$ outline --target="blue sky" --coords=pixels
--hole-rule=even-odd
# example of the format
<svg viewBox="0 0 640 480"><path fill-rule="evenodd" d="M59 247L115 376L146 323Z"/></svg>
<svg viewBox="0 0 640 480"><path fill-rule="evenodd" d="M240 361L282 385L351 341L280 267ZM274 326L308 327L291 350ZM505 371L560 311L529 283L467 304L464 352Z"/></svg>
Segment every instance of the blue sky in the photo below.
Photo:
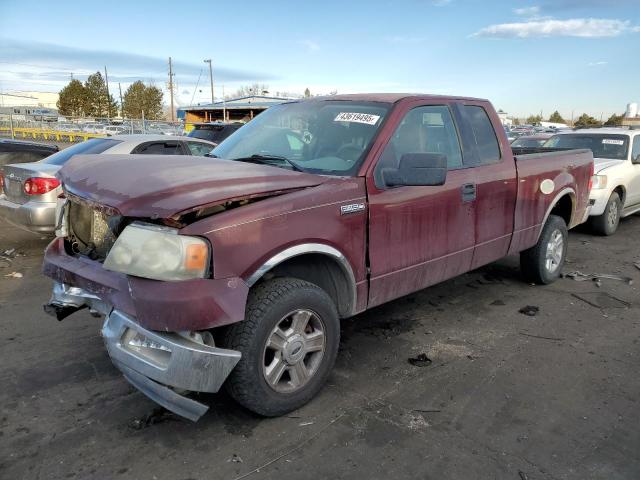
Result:
<svg viewBox="0 0 640 480"><path fill-rule="evenodd" d="M586 111L597 117L623 111L627 102L640 101L640 0L557 0L505 1L457 0L335 1L311 2L299 1L259 2L166 1L56 2L24 2L0 0L0 87L3 91L20 90L58 91L72 74L79 79L108 65L112 93L121 81L123 88L138 78L165 88L167 57L173 56L180 105L189 104L195 92L195 102L207 101L210 95L205 58L213 58L216 96L233 91L240 85L256 82L267 84L270 92L303 92L307 86L313 93L386 92L392 91L452 94L490 98L496 107L521 116L542 111L545 116L557 108L565 116Z"/></svg>

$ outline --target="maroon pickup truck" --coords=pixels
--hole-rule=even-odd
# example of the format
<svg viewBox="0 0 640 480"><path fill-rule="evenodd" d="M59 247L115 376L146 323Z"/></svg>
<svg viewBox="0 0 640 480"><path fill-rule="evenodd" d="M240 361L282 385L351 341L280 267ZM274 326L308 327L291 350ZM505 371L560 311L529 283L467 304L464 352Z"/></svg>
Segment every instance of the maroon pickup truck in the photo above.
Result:
<svg viewBox="0 0 640 480"><path fill-rule="evenodd" d="M525 280L545 285L559 277L567 251L567 230L587 219L593 162L590 150L555 152L512 151L493 107L486 100L422 95L374 94L336 96L291 102L272 107L216 147L208 157L77 156L60 171L66 197L60 204L57 237L46 249L43 272L55 280L52 299L44 309L61 319L82 307L106 316L102 332L109 355L128 381L162 406L196 421L208 408L186 395L189 391L216 392L224 385L241 405L264 416L277 416L302 406L318 392L330 373L339 349L340 320L513 254L519 254Z"/></svg>

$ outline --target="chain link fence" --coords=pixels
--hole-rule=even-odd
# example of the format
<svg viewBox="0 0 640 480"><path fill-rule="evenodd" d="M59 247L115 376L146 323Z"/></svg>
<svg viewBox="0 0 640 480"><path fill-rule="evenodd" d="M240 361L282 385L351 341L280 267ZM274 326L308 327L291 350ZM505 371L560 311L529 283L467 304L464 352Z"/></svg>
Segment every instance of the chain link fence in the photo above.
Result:
<svg viewBox="0 0 640 480"><path fill-rule="evenodd" d="M39 140L74 143L93 138L125 134L146 134L181 135L185 133L183 123L157 120L134 119L124 118L92 118L66 117L62 120L57 118L35 117L29 118L23 115L0 114L0 137L30 140Z"/></svg>

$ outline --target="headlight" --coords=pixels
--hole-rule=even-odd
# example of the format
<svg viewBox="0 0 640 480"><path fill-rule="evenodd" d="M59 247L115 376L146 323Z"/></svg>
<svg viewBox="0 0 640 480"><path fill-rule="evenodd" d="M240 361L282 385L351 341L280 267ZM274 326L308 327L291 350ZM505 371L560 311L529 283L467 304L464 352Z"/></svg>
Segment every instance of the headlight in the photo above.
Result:
<svg viewBox="0 0 640 480"><path fill-rule="evenodd" d="M176 229L154 225L135 222L125 228L119 236L110 251L104 263L104 268L110 270L141 277L159 280L172 281L206 277L210 256L209 247L206 241L202 239L178 234Z"/></svg>
<svg viewBox="0 0 640 480"><path fill-rule="evenodd" d="M594 175L593 178L593 184L592 188L595 189L605 189L607 185L607 176L605 175Z"/></svg>

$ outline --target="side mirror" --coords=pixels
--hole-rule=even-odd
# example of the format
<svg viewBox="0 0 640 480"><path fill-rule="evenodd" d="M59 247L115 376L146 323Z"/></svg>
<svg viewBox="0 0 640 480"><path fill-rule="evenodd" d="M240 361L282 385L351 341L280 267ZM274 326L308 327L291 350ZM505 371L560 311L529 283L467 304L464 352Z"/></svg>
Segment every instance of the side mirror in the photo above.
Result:
<svg viewBox="0 0 640 480"><path fill-rule="evenodd" d="M382 177L386 186L436 186L445 184L447 173L447 156L443 154L423 153L411 153L402 155L399 163L398 168L384 168L382 171Z"/></svg>

